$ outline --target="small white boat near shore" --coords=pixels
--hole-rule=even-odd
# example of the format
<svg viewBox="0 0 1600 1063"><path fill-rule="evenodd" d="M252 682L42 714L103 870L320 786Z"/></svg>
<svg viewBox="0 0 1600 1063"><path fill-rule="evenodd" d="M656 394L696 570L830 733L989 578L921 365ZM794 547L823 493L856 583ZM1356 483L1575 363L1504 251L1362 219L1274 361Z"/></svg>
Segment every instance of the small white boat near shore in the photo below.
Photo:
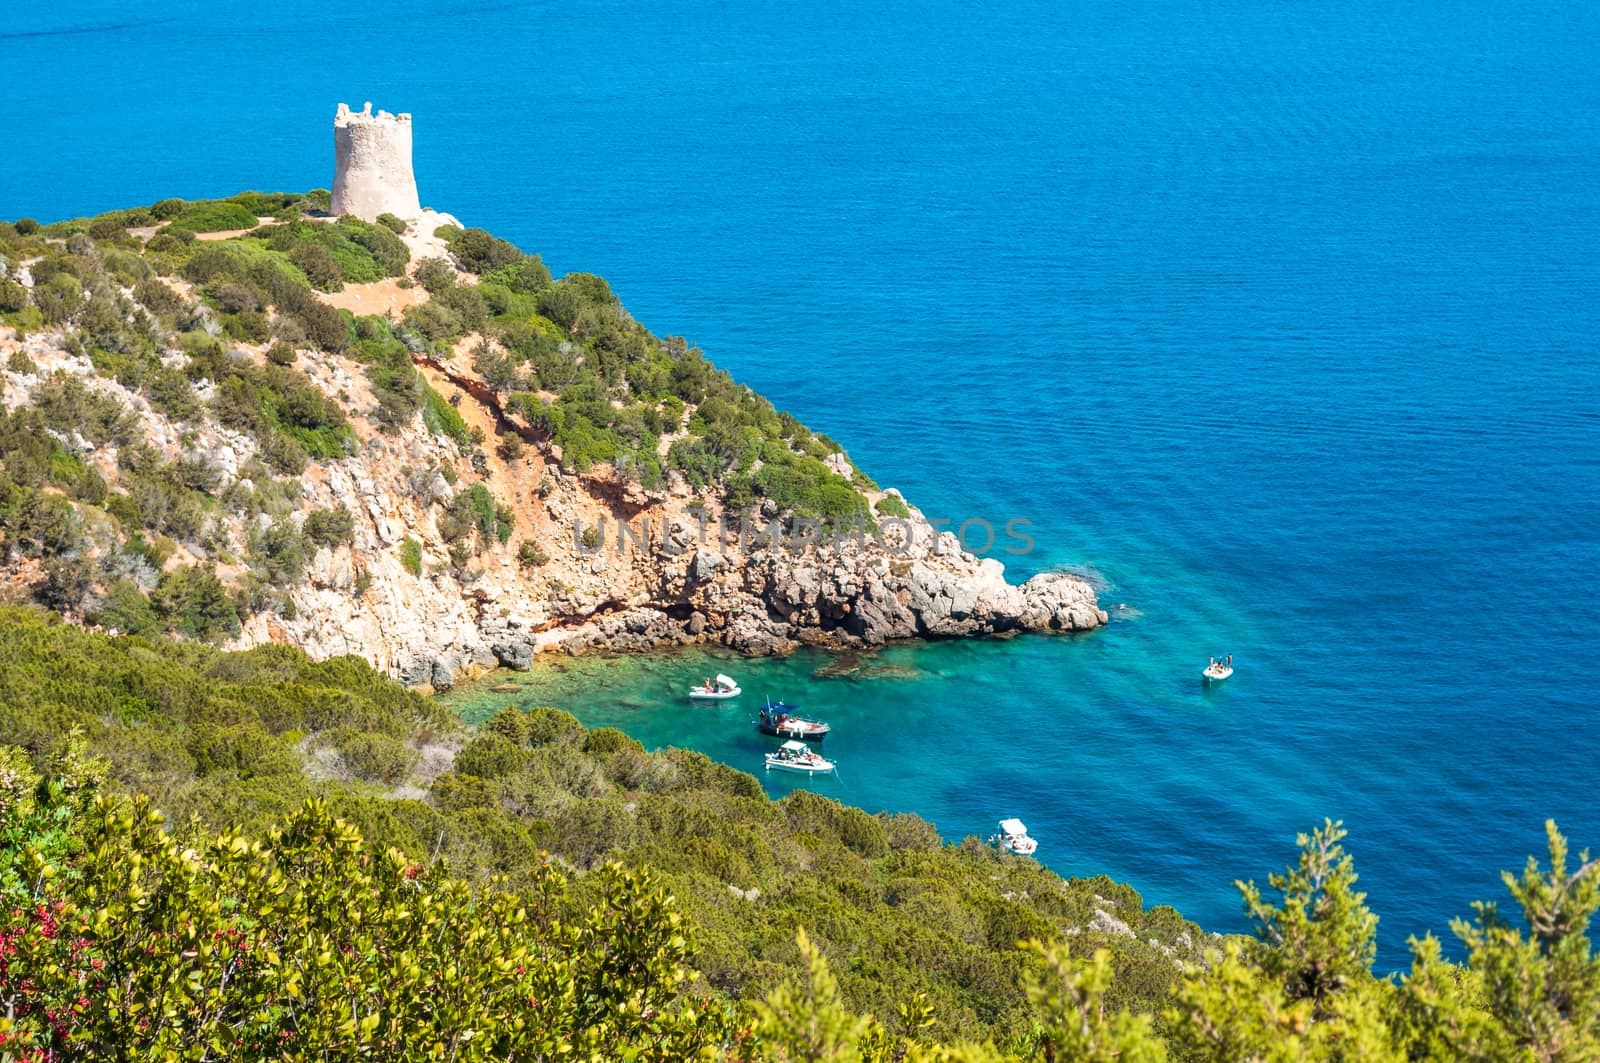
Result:
<svg viewBox="0 0 1600 1063"><path fill-rule="evenodd" d="M1202 673L1203 678L1207 683L1224 681L1234 673L1231 664L1231 654L1224 659L1213 658Z"/></svg>
<svg viewBox="0 0 1600 1063"><path fill-rule="evenodd" d="M726 700L740 696L742 692L736 681L727 675L719 674L712 680L708 680L691 688L689 694L690 699L709 700Z"/></svg>
<svg viewBox="0 0 1600 1063"><path fill-rule="evenodd" d="M990 837L989 843L996 845L1004 851L1023 856L1033 855L1037 849L1037 841L1028 834L1025 826L1019 819L1009 818L999 821L1000 833Z"/></svg>
<svg viewBox="0 0 1600 1063"><path fill-rule="evenodd" d="M792 740L786 742L776 751L765 755L766 770L777 770L812 775L833 773L835 769L835 764L816 753L802 741Z"/></svg>

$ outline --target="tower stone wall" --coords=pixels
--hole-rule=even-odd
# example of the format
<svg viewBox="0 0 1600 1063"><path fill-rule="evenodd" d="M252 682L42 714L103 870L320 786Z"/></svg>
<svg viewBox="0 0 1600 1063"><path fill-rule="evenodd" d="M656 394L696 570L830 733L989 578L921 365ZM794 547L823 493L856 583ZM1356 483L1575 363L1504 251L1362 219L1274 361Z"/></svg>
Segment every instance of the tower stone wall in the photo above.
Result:
<svg viewBox="0 0 1600 1063"><path fill-rule="evenodd" d="M350 214L370 221L385 212L406 220L415 220L423 214L412 168L412 126L410 114L373 113L370 101L361 112L353 112L345 103L339 103L334 123L336 166L331 198L331 213L336 216Z"/></svg>

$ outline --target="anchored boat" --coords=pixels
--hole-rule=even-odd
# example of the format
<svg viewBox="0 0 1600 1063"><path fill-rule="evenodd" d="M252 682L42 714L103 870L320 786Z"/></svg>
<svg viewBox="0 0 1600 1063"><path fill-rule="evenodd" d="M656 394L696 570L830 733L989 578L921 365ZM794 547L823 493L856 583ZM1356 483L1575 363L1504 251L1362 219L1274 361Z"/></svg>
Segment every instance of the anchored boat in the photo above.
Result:
<svg viewBox="0 0 1600 1063"><path fill-rule="evenodd" d="M725 674L718 674L714 680L708 680L691 688L688 695L691 699L714 700L724 700L738 697L742 692L735 680Z"/></svg>
<svg viewBox="0 0 1600 1063"><path fill-rule="evenodd" d="M785 741L777 751L765 755L766 770L779 770L811 775L832 773L835 769L835 763L825 759L798 740Z"/></svg>
<svg viewBox="0 0 1600 1063"><path fill-rule="evenodd" d="M1034 854L1037 848L1037 841L1027 834L1026 827L1019 819L1011 818L999 821L1000 833L990 837L989 842L996 845L1003 850L1018 855L1028 856Z"/></svg>
<svg viewBox="0 0 1600 1063"><path fill-rule="evenodd" d="M808 741L819 741L829 733L832 727L826 722L804 718L797 715L795 707L781 702L773 703L769 701L761 711L756 725L762 733L773 736Z"/></svg>
<svg viewBox="0 0 1600 1063"><path fill-rule="evenodd" d="M1234 673L1231 664L1231 654L1224 659L1212 659L1202 673L1205 682L1219 682L1228 678Z"/></svg>

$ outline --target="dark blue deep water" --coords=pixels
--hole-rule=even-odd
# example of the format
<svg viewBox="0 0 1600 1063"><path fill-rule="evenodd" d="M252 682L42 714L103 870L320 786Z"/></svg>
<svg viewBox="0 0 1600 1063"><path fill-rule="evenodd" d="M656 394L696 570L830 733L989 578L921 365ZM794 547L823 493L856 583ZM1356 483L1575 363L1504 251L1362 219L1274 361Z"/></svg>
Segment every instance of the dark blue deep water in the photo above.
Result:
<svg viewBox="0 0 1600 1063"><path fill-rule="evenodd" d="M1070 564L1096 573L1123 619L1092 637L895 651L912 678L813 680L807 660L747 668L747 687L801 695L849 726L832 792L866 807L917 810L954 838L1016 813L1041 837L1041 858L1065 873L1107 872L1218 930L1242 926L1232 878L1265 876L1324 815L1343 819L1381 927L1383 964L1403 963L1405 939L1502 893L1496 873L1543 849L1542 821L1554 816L1577 845L1600 846L1595 776L1600 640L1600 6L1560 0L1396 4L1386 0L1134 0L1128 3L528 3L191 5L94 2L12 6L0 24L6 86L0 216L56 219L157 200L329 184L332 110L340 100L414 112L422 200L542 253L554 269L603 273L647 326L687 337L936 516L1032 519L1038 547L1015 571ZM748 768L759 750L684 722L672 665L637 661L552 690L588 721L621 722L652 744L688 740ZM1239 674L1205 694L1196 672L1217 650L1233 652Z"/></svg>

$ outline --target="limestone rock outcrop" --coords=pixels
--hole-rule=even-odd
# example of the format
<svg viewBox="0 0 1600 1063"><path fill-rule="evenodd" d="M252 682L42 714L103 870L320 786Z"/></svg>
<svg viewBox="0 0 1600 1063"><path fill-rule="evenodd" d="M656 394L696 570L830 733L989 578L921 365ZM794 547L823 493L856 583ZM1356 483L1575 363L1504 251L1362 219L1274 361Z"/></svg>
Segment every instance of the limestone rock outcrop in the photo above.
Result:
<svg viewBox="0 0 1600 1063"><path fill-rule="evenodd" d="M716 534L723 518L713 492L681 491L631 497L604 467L584 476L564 470L547 447L528 447L513 461L487 449L474 456L416 420L383 433L364 418L374 403L359 363L337 355L301 355L295 366L328 394L342 396L363 443L358 454L314 464L300 480L297 520L314 511L343 505L353 516L350 542L317 549L286 593L294 608L251 615L232 645L241 648L272 642L290 643L319 658L354 653L411 687L439 690L498 666L526 670L539 652L635 651L670 645L716 644L749 654L783 654L806 644L835 649L871 648L894 640L1088 630L1107 621L1088 582L1075 575L1047 571L1020 585L1008 583L1000 561L963 552L954 534L937 532L914 507L900 526L910 534L884 544L871 537L815 543L804 548ZM37 365L34 372L3 371L7 406L25 402L51 373L64 372L124 404L138 419L140 437L168 458L202 462L213 472L219 493L241 484L260 456L251 436L211 421L176 424L115 379L96 375L91 361L35 333L20 344L0 336L0 357L16 345ZM451 498L477 478L515 513L514 532L505 542L490 541L465 562L453 550L439 517ZM514 429L502 412L482 406L459 368L422 363L423 376L486 434ZM223 511L214 535L240 557L259 528L246 516ZM117 453L67 440L113 484L119 475ZM579 533L605 521L600 542L587 544ZM421 563L409 568L404 557L412 543ZM237 357L264 358L263 351L238 347ZM636 538L619 534L622 522L642 533Z"/></svg>
<svg viewBox="0 0 1600 1063"><path fill-rule="evenodd" d="M1106 623L1091 586L1083 578L1064 572L1041 573L1020 586L1006 582L1001 562L962 552L953 535L938 532L913 509L911 542L886 548L868 539L797 550L773 545L738 555L729 543L703 547L675 560L656 554L654 584L646 600L565 631L554 645L568 652L633 647L640 643L716 642L752 655L786 653L803 644L843 649L875 647L894 640L965 637L1023 632L1077 632Z"/></svg>

